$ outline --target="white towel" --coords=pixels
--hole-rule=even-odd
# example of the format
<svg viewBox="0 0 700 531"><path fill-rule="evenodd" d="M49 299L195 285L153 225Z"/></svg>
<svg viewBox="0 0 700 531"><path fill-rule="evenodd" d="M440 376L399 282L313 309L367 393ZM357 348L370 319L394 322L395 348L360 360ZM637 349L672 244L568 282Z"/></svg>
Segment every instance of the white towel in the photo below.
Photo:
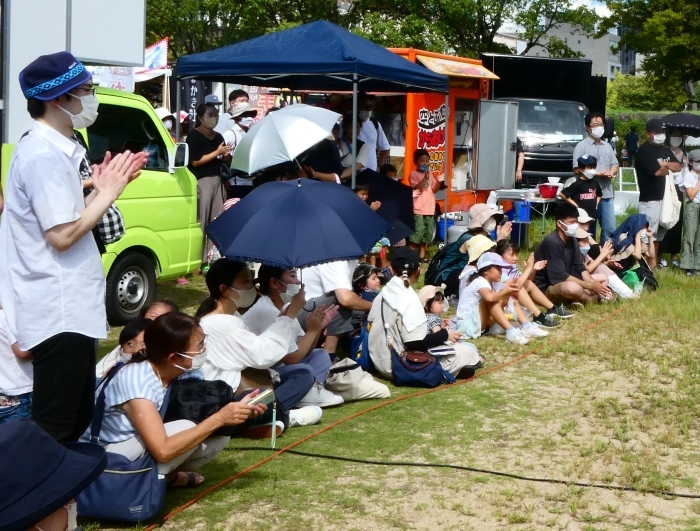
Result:
<svg viewBox="0 0 700 531"><path fill-rule="evenodd" d="M427 319L423 308L416 292L410 286L406 288L401 277L394 276L381 291L383 300L395 311L400 314L404 325L409 333L414 330L419 326L426 326Z"/></svg>

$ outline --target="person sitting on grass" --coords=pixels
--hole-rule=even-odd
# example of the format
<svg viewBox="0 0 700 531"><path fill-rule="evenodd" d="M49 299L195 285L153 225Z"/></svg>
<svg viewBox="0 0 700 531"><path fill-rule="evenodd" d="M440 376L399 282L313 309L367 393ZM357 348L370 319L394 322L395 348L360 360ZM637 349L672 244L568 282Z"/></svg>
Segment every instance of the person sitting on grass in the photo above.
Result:
<svg viewBox="0 0 700 531"><path fill-rule="evenodd" d="M521 345L526 345L530 341L526 334L534 333L531 337L542 337L549 334L532 325L519 329L513 326L504 310L512 296L516 297L520 289L515 281L511 280L504 284L501 283L502 273L502 268L509 266L498 254L491 252L484 252L477 260L475 266L469 270L465 288L460 291L460 301L457 314L457 329L472 338L477 338L489 332L492 326L498 324L505 332L506 341ZM523 323L528 322L520 310L518 317ZM515 312L520 307L516 303Z"/></svg>
<svg viewBox="0 0 700 531"><path fill-rule="evenodd" d="M612 237L616 252L610 259L619 263L620 267L618 274L622 279L628 271L635 271L640 281L644 282L649 289L656 289L658 284L649 265L649 261L655 258L655 249L652 229L645 215L641 214L634 214L626 219L615 231Z"/></svg>
<svg viewBox="0 0 700 531"><path fill-rule="evenodd" d="M388 338L396 352L409 351L424 351L444 345L448 341L454 344L454 353L438 356L442 368L457 378L471 377L482 362L475 347L471 344L459 341L463 335L455 331L444 329L436 333L428 333L426 316L418 296L412 287L420 278L420 257L414 250L404 247L395 252L391 262L391 268L394 275L374 301L368 319L370 326L368 344L370 357L377 371L385 377L392 378L392 364Z"/></svg>
<svg viewBox="0 0 700 531"><path fill-rule="evenodd" d="M561 323L557 322L556 317L567 318L573 317L573 313L555 305L542 293L532 281L536 272L547 266L545 261L535 262L533 253L530 254L526 263L525 270L521 273L517 266L520 248L517 243L510 240L500 240L496 246L495 252L500 255L509 266L503 268L503 276L502 281L515 280L520 288L518 295L518 303L526 308L533 316L533 320L538 326L546 328L554 328L559 327ZM547 313L540 311L539 306L544 307Z"/></svg>
<svg viewBox="0 0 700 531"><path fill-rule="evenodd" d="M139 317L147 319L154 320L161 315L171 312L179 312L179 308L176 303L168 299L162 299L153 302L148 305L143 307L139 314Z"/></svg>
<svg viewBox="0 0 700 531"><path fill-rule="evenodd" d="M132 356L142 351L144 347L144 335L146 327L153 321L150 319L137 319L128 323L121 331L119 337L119 345L97 363L96 368L96 376L99 386L99 381L114 367L118 364L126 363L131 360Z"/></svg>
<svg viewBox="0 0 700 531"><path fill-rule="evenodd" d="M602 189L599 181L595 179L597 163L597 159L591 155L585 155L578 158L578 166L573 170L576 177L575 182L562 190L559 194L560 197L578 208L582 208L587 214L590 219L588 223L588 232L595 237L596 231L596 223L597 209L602 197Z"/></svg>
<svg viewBox="0 0 700 531"><path fill-rule="evenodd" d="M512 222L508 221L502 224L501 223L505 215L486 204L474 204L469 211L469 223L468 227L469 233L473 236L478 235L482 235L492 239L492 233L496 229L496 236L495 241L498 241L509 238L512 231ZM463 245L464 250L462 254L466 254L466 241Z"/></svg>
<svg viewBox="0 0 700 531"><path fill-rule="evenodd" d="M411 171L409 178L410 185L413 189L413 202L415 225L415 231L409 238L409 244L411 248L419 252L421 261L426 261L426 252L428 244L433 240L435 232L435 213L436 203L435 196L444 180L444 175L434 176L430 170L430 153L424 149L416 149L413 154L413 159L416 166L416 170Z"/></svg>
<svg viewBox="0 0 700 531"><path fill-rule="evenodd" d="M595 280L599 281L610 287L614 294L624 298L637 298L632 289L627 286L607 264L615 264L616 269L621 268L620 264L609 260L614 251L613 245L610 240L606 241L602 246L596 245L595 247L590 244L591 235L586 230L579 228L576 237L578 241L580 250L587 270Z"/></svg>
<svg viewBox="0 0 700 531"><path fill-rule="evenodd" d="M561 304L567 302L577 304L583 304L596 300L605 299L611 297L611 290L603 284L593 279L584 264L576 237L578 229L578 208L567 202L558 204L555 211L556 229L544 238L535 251L534 256L535 261L547 260L545 268L536 272L534 281L538 288L555 304Z"/></svg>
<svg viewBox="0 0 700 531"><path fill-rule="evenodd" d="M133 461L148 451L158 464L158 474L168 475L168 485L172 487L194 487L203 483L204 477L188 470L196 470L213 460L228 444L229 437L212 434L222 427L242 425L250 419L263 414L267 408L262 404L251 406L246 403L260 391L254 391L240 401L227 404L216 413L198 424L187 420L180 420L164 423L160 411L163 407L168 385L184 375L193 378L208 356L204 333L197 320L182 313L170 312L150 323L145 332L144 341L146 347L142 355L136 355L120 369L106 387L104 417L98 441L107 452L120 454ZM83 442L90 442L91 427L80 437ZM102 390L101 385L96 391L96 398Z"/></svg>
<svg viewBox="0 0 700 531"><path fill-rule="evenodd" d="M418 297L426 313L428 333L436 333L443 329L447 328L443 319L444 314L448 312L449 308L449 304L444 295L445 285L437 286L426 285L418 293Z"/></svg>
<svg viewBox="0 0 700 531"><path fill-rule="evenodd" d="M200 306L196 314L207 337L208 343L208 355L203 366L205 380L223 380L236 391L241 381L241 371L247 368L270 369L288 356L290 345L297 340L296 318L306 303L303 287L291 299L289 305L263 333L257 335L249 330L238 310L249 308L256 299L257 295L248 266L243 262L220 259L213 263L206 276L206 283L210 295ZM310 391L315 381L314 371L308 365L296 364L293 368L279 375L279 381L274 386L278 409L285 428L293 426L316 424L322 416L321 408L314 406L293 409ZM307 329L317 336L321 329L323 314L309 316ZM270 433L278 427L269 426ZM265 438L269 435L261 432Z"/></svg>
<svg viewBox="0 0 700 531"><path fill-rule="evenodd" d="M303 330L298 322L294 319L295 338L289 343L288 354L272 368L281 375L294 370L301 364L307 365L316 378L313 386L297 405L327 407L343 404L343 398L334 394L324 388L327 374L331 366L330 356L323 348L315 348L322 333L337 312L338 306L326 307L318 306L307 320L307 332ZM298 279L296 269L286 269L263 265L259 268L257 280L260 297L243 316L243 320L250 331L259 336L272 325L283 312L292 299L301 289L301 283ZM318 327L316 322L320 317L322 321Z"/></svg>

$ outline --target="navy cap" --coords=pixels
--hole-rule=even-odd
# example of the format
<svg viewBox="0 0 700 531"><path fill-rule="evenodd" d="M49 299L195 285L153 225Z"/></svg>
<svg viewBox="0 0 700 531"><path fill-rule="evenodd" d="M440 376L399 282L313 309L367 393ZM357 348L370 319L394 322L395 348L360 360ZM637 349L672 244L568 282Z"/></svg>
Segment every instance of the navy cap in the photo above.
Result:
<svg viewBox="0 0 700 531"><path fill-rule="evenodd" d="M19 82L25 98L29 99L33 98L44 101L53 99L83 84L91 82L92 76L86 69L84 65L68 52L60 52L52 54L41 56L24 68L19 75Z"/></svg>
<svg viewBox="0 0 700 531"><path fill-rule="evenodd" d="M646 132L661 133L664 131L664 126L662 120L657 118L652 118L646 122Z"/></svg>
<svg viewBox="0 0 700 531"><path fill-rule="evenodd" d="M597 164L597 158L591 155L583 155L577 159L577 163L578 162L580 166L587 166Z"/></svg>

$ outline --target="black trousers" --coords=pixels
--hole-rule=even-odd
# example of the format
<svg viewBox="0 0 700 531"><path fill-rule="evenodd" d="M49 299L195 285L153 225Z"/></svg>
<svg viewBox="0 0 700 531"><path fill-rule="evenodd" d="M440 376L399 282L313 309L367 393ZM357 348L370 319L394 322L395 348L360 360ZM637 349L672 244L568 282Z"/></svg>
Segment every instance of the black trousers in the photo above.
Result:
<svg viewBox="0 0 700 531"><path fill-rule="evenodd" d="M32 410L32 419L48 433L60 443L76 442L92 421L95 396L95 373L97 340L77 333L64 332L50 338L31 349L33 357L34 382Z"/></svg>

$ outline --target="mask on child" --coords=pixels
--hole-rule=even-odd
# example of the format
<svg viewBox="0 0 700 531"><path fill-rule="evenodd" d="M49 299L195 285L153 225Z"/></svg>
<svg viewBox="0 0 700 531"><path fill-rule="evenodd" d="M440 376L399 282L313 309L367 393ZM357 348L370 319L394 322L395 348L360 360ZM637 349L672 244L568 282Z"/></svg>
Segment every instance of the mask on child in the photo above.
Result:
<svg viewBox="0 0 700 531"><path fill-rule="evenodd" d="M591 134L594 138L598 139L602 138L603 135L606 129L602 126L597 126L599 127L595 127L591 128Z"/></svg>
<svg viewBox="0 0 700 531"><path fill-rule="evenodd" d="M418 172L422 172L423 173L429 170L429 165L418 165L417 168Z"/></svg>
<svg viewBox="0 0 700 531"><path fill-rule="evenodd" d="M683 139L681 138L683 137L674 136L670 137L669 142L672 147L679 147L682 143Z"/></svg>
<svg viewBox="0 0 700 531"><path fill-rule="evenodd" d="M653 137L653 143L659 145L663 144L665 140L665 134L661 133L663 134L654 134Z"/></svg>
<svg viewBox="0 0 700 531"><path fill-rule="evenodd" d="M570 237L574 237L579 228L578 223L573 223L570 225L568 225L562 222L560 222L563 230L566 236Z"/></svg>
<svg viewBox="0 0 700 531"><path fill-rule="evenodd" d="M700 172L700 162L693 162L692 166L694 171L698 172L699 170Z"/></svg>
<svg viewBox="0 0 700 531"><path fill-rule="evenodd" d="M173 121L169 119L163 120L164 127L169 131L172 130L173 126Z"/></svg>
<svg viewBox="0 0 700 531"><path fill-rule="evenodd" d="M482 227L485 232L490 233L495 229L497 224L495 219L494 217L490 217L483 223Z"/></svg>
<svg viewBox="0 0 700 531"><path fill-rule="evenodd" d="M580 246L579 248L582 255L586 255L590 250L590 245L585 245L587 246Z"/></svg>
<svg viewBox="0 0 700 531"><path fill-rule="evenodd" d="M227 297L231 300L236 304L237 308L248 308L254 303L257 296L257 292L255 288L253 288L246 290L238 290L232 287L228 289L230 289L237 292L239 296L237 300L231 297Z"/></svg>
<svg viewBox="0 0 700 531"><path fill-rule="evenodd" d="M278 281L286 287L286 292L279 292L281 298L284 304L289 304L294 296L298 294L301 289L301 284L286 284L280 281Z"/></svg>
<svg viewBox="0 0 700 531"><path fill-rule="evenodd" d="M123 363L127 363L131 360L132 356L132 354L128 354L123 352L122 348L120 346L118 357L118 361Z"/></svg>
<svg viewBox="0 0 700 531"><path fill-rule="evenodd" d="M584 170L583 173L584 178L589 179L593 179L596 173L596 171L591 169L592 170Z"/></svg>

